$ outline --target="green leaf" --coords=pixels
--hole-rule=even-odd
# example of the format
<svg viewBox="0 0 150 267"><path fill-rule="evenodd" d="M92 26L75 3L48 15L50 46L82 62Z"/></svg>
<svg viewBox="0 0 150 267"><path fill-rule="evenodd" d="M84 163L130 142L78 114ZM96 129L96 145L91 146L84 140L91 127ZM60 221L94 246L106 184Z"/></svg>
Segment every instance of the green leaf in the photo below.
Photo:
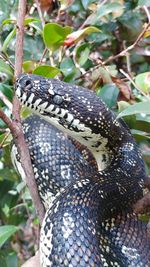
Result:
<svg viewBox="0 0 150 267"><path fill-rule="evenodd" d="M150 114L150 101L146 101L148 102L143 102L137 103L129 107L120 113L117 117L118 118L125 116L136 114L140 113L149 114Z"/></svg>
<svg viewBox="0 0 150 267"><path fill-rule="evenodd" d="M117 98L119 93L119 89L113 84L108 84L104 86L103 86L98 93L98 97L99 95L105 103L111 108L115 106L117 101Z"/></svg>
<svg viewBox="0 0 150 267"><path fill-rule="evenodd" d="M99 79L100 76L104 84L113 84L113 82L111 78L111 74L109 70L109 73L105 68L101 67L100 67L92 73L92 76L93 80Z"/></svg>
<svg viewBox="0 0 150 267"><path fill-rule="evenodd" d="M36 62L32 61L25 61L24 63L23 61L23 66L24 72L29 73L31 73L36 67Z"/></svg>
<svg viewBox="0 0 150 267"><path fill-rule="evenodd" d="M0 266L4 267L8 267L6 262L6 258L2 253L1 251L0 253Z"/></svg>
<svg viewBox="0 0 150 267"><path fill-rule="evenodd" d="M124 5L114 2L115 3L108 3L103 5L99 4L97 9L96 12L95 12L90 16L88 18L85 23L85 25L91 25L95 24L102 19L102 17L109 15L109 14L114 12L115 13L116 11L116 15L113 16L115 17L119 17L123 13Z"/></svg>
<svg viewBox="0 0 150 267"><path fill-rule="evenodd" d="M13 76L13 72L12 68L1 59L0 60L0 72L5 73L9 76L13 77L11 76Z"/></svg>
<svg viewBox="0 0 150 267"><path fill-rule="evenodd" d="M56 76L57 74L61 72L58 68L46 65L41 65L43 66L40 66L35 69L34 68L33 74L40 75L48 78L52 78Z"/></svg>
<svg viewBox="0 0 150 267"><path fill-rule="evenodd" d="M41 22L39 19L33 18L26 18L24 21L24 25L27 26L25 25L30 25L30 27L33 27L37 32L38 33L41 35L43 34L43 32L39 25L40 25L40 21Z"/></svg>
<svg viewBox="0 0 150 267"><path fill-rule="evenodd" d="M71 31L71 27L68 26L64 27L60 26L59 24L53 23L49 23L47 24L46 24L43 30L43 38L46 46L53 51L54 51L58 48L63 44L66 37Z"/></svg>
<svg viewBox="0 0 150 267"><path fill-rule="evenodd" d="M16 24L16 20L10 19L5 19L7 20L3 20L2 25L12 24Z"/></svg>
<svg viewBox="0 0 150 267"><path fill-rule="evenodd" d="M141 17L138 12L134 12L130 10L130 11L124 13L124 15L119 18L119 22L121 23L120 28L121 31L120 34L121 39L125 40L129 40L127 41L131 42L135 41L138 36L141 32L143 28L143 23Z"/></svg>
<svg viewBox="0 0 150 267"><path fill-rule="evenodd" d="M77 47L76 54L76 58L80 65L83 66L85 64L89 57L90 52L89 45L84 43L84 44L81 45Z"/></svg>
<svg viewBox="0 0 150 267"><path fill-rule="evenodd" d="M141 131L146 132L150 134L150 123L146 121L142 120L136 120L136 123L134 128Z"/></svg>
<svg viewBox="0 0 150 267"><path fill-rule="evenodd" d="M7 255L6 260L7 263L7 267L13 267L11 266L15 267L18 267L19 265L18 258L16 252L12 251L14 252L11 252Z"/></svg>
<svg viewBox="0 0 150 267"><path fill-rule="evenodd" d="M136 84L143 92L148 93L150 92L150 72L144 72L146 73L142 73L136 76L135 78L135 82Z"/></svg>
<svg viewBox="0 0 150 267"><path fill-rule="evenodd" d="M148 134L144 132L139 130L133 130L135 129L131 130L132 135L133 134L137 141L150 140L150 136L148 136Z"/></svg>
<svg viewBox="0 0 150 267"><path fill-rule="evenodd" d="M64 58L60 65L60 69L64 76L65 76L64 81L68 82L72 81L73 78L78 74L78 70L76 68L72 59L70 58Z"/></svg>
<svg viewBox="0 0 150 267"><path fill-rule="evenodd" d="M117 2L109 3L108 3L104 5L100 5L100 9L99 7L97 11L98 17L99 20L100 18L109 14L113 12L115 12L119 10L119 9L122 10L124 9L124 6L116 1Z"/></svg>
<svg viewBox="0 0 150 267"><path fill-rule="evenodd" d="M90 27L87 27L81 30L76 30L78 31L73 32L67 36L66 40L65 40L64 44L68 46L76 43L85 38L85 36L86 36L94 32L102 32L97 28L92 26L88 26Z"/></svg>
<svg viewBox="0 0 150 267"><path fill-rule="evenodd" d="M118 104L118 108L119 112L121 112L130 106L130 104L128 102L124 101L119 101Z"/></svg>
<svg viewBox="0 0 150 267"><path fill-rule="evenodd" d="M139 0L138 2L138 6L142 6L143 7L144 6L148 6L149 8L150 4L150 0Z"/></svg>
<svg viewBox="0 0 150 267"><path fill-rule="evenodd" d="M92 0L81 0L83 6L85 10L89 7L87 6L92 3Z"/></svg>
<svg viewBox="0 0 150 267"><path fill-rule="evenodd" d="M40 22L40 20L35 18L26 18L24 21L24 25L27 25L33 22Z"/></svg>
<svg viewBox="0 0 150 267"><path fill-rule="evenodd" d="M16 27L14 27L14 29L9 33L4 42L2 47L2 51L5 52L6 52L8 46L10 42L14 37L16 34Z"/></svg>
<svg viewBox="0 0 150 267"><path fill-rule="evenodd" d="M4 226L0 226L0 247L2 247L2 246L15 232L19 230L19 228L13 225L6 225Z"/></svg>

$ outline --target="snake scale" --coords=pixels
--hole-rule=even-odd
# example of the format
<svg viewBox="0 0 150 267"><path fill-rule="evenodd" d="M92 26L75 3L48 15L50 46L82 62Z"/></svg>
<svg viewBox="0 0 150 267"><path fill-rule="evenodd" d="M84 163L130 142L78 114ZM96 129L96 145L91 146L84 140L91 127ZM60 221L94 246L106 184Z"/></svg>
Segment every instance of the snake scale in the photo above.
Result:
<svg viewBox="0 0 150 267"><path fill-rule="evenodd" d="M42 267L58 267L62 266L71 267L105 267L109 266L132 267L150 267L150 239L146 224L140 220L133 212L132 207L135 202L143 196L144 182L146 178L144 164L136 143L124 121L117 119L115 114L110 110L94 92L82 87L65 83L56 79L48 79L35 75L23 74L18 77L15 86L16 94L21 103L37 114L25 120L24 125L25 137L28 143L32 162L40 196L47 210L42 226L40 241L40 255ZM15 146L13 152L15 164L21 169ZM82 144L79 151L76 147L76 142L68 139L67 135L74 139ZM92 164L93 156L98 166ZM87 152L85 146L91 152ZM58 128L56 130L52 125Z"/></svg>

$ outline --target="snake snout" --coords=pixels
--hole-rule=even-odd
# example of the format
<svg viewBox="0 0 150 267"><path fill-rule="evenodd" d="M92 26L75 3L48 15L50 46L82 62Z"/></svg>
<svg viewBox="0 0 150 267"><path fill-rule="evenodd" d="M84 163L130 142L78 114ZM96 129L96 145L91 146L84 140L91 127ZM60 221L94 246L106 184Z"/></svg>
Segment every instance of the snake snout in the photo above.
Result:
<svg viewBox="0 0 150 267"><path fill-rule="evenodd" d="M19 76L17 80L17 84L18 84L21 90L30 89L33 87L32 79L26 74L23 74Z"/></svg>

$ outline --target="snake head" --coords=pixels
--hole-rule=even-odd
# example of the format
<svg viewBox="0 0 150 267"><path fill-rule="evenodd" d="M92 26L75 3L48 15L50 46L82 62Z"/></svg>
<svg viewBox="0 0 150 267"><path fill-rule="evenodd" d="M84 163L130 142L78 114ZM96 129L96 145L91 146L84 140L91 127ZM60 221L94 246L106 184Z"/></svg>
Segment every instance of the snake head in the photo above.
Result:
<svg viewBox="0 0 150 267"><path fill-rule="evenodd" d="M91 116L94 108L94 97L98 98L94 93L84 88L78 86L65 83L56 79L48 79L40 76L29 74L21 74L16 81L15 87L16 95L22 104L26 105L28 107L36 113L45 117L49 117L49 121L50 120L55 117L55 123L59 122L60 125L71 130L75 132L84 132L90 125L90 130L93 123ZM96 103L99 105L99 102Z"/></svg>
<svg viewBox="0 0 150 267"><path fill-rule="evenodd" d="M60 86L57 86L57 80L53 79L54 80L52 83L52 79L47 79L41 76L35 75L25 74L21 74L16 81L15 87L16 91L16 94L21 103L29 107L34 110L38 110L40 112L38 113L45 112L52 112L56 113L58 112L54 112L56 108L62 104L66 107L65 101L66 102L68 101L66 93L65 95L61 90L59 90Z"/></svg>
<svg viewBox="0 0 150 267"><path fill-rule="evenodd" d="M111 112L95 93L85 88L78 86L74 84L69 84L56 79L48 79L40 76L29 74L23 74L18 77L15 85L16 95L22 104L26 105L28 107L35 113L42 116L46 120L61 130L65 132L93 150L99 151L100 146L102 150L106 145L108 141L108 133L112 133L113 138L114 140L114 135L110 128L111 125L113 125L112 120L114 119L114 115Z"/></svg>

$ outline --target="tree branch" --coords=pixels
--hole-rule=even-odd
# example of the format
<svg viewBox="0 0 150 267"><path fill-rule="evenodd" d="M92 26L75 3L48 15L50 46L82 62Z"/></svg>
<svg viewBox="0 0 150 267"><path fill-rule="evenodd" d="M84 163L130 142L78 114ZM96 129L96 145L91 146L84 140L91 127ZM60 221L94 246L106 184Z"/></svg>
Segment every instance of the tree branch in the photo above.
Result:
<svg viewBox="0 0 150 267"><path fill-rule="evenodd" d="M45 211L40 199L33 171L28 148L25 141L21 123L20 114L19 116L20 110L20 104L16 97L17 96L14 96L13 103L13 109L12 113L13 117L13 123L17 126L18 130L17 132L17 136L15 139L16 144L20 155L22 166L25 172L26 178L26 182L28 186L34 205L37 211L40 222L41 224L42 222L44 217ZM19 0L18 13L17 25L16 46L15 70L15 77L19 75L22 71L23 51L24 26L24 21L26 10L26 0Z"/></svg>
<svg viewBox="0 0 150 267"><path fill-rule="evenodd" d="M0 111L0 117L5 123L11 131L14 137L15 139L17 135L16 132L16 128L12 122L5 114L1 108Z"/></svg>

